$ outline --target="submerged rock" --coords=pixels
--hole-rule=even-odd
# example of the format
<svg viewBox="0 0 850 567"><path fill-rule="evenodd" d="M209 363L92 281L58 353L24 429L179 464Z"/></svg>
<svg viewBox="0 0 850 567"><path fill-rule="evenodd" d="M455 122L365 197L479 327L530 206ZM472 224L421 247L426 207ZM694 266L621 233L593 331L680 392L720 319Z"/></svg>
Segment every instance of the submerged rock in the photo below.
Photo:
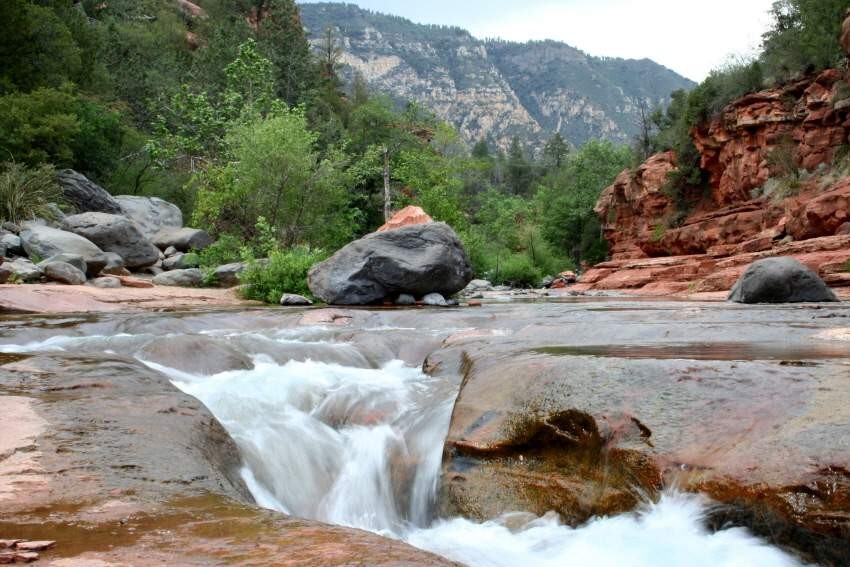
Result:
<svg viewBox="0 0 850 567"><path fill-rule="evenodd" d="M363 305L394 298L403 293L421 297L433 292L448 296L462 290L472 278L472 269L467 255L460 240L452 229L444 223L431 223L404 227L393 231L371 234L346 246L329 259L311 268L307 281L314 295L329 304L346 305Z"/></svg>
<svg viewBox="0 0 850 567"><path fill-rule="evenodd" d="M142 268L152 265L159 260L159 251L143 234L137 225L124 216L93 212L70 216L65 219L65 226L71 231L84 237L99 246L102 250L118 254L124 261L126 268Z"/></svg>
<svg viewBox="0 0 850 567"><path fill-rule="evenodd" d="M764 303L838 302L835 294L818 275L795 259L787 257L761 259L752 264L734 286L728 298L729 301L749 304Z"/></svg>

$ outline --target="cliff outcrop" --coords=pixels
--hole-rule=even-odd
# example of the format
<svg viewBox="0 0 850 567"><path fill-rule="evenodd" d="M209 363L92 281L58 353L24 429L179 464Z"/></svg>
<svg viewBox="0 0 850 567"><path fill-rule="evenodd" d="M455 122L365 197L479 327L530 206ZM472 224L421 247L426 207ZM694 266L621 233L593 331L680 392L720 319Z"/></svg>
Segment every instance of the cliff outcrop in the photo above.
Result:
<svg viewBox="0 0 850 567"><path fill-rule="evenodd" d="M676 155L670 152L654 155L636 169L623 172L602 194L596 208L611 249L611 261L595 266L581 278L578 289L632 289L646 292L713 291L728 290L746 266L757 258L791 254L813 269L834 286L850 285L846 264L850 259L850 172L847 158L850 148L850 82L845 70L833 69L778 88L751 94L728 105L719 116L693 130L692 137L702 159L700 164L708 180L707 190L688 205L687 212L669 190L668 174L676 169ZM850 42L850 20L844 25Z"/></svg>

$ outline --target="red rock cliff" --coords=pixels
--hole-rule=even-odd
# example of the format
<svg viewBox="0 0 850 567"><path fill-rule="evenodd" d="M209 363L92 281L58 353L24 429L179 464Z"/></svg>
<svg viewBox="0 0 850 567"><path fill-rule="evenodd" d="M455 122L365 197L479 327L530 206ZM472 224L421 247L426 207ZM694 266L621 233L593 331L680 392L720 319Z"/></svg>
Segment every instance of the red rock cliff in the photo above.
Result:
<svg viewBox="0 0 850 567"><path fill-rule="evenodd" d="M682 219L672 198L664 192L668 173L676 168L673 152L654 155L634 171L625 171L603 193L596 207L613 259L590 270L580 281L579 289L640 289L664 292L691 290L717 291L731 286L742 269L756 258L774 255L795 255L825 276L831 285L850 285L850 276L839 266L850 258L850 178L833 166L836 156L850 148L850 82L845 71L833 69L776 89L751 94L728 105L718 117L694 130L692 136L701 156L701 167L708 174L710 191ZM789 168L803 172L796 194L782 198L775 180L787 175ZM850 18L841 41L850 45Z"/></svg>

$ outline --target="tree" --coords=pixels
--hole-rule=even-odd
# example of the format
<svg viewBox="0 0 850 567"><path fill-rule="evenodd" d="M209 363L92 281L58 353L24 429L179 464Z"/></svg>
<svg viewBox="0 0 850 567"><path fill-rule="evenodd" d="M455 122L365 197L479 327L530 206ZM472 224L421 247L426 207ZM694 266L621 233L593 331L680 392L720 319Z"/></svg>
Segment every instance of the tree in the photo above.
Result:
<svg viewBox="0 0 850 567"><path fill-rule="evenodd" d="M517 137L512 137L511 144L508 153L506 169L506 177L505 182L514 195L527 195L529 191L533 176L532 175L531 165L526 159L524 151Z"/></svg>
<svg viewBox="0 0 850 567"><path fill-rule="evenodd" d="M0 94L17 90L27 92L39 87L59 87L64 83L75 78L81 68L81 51L65 23L49 8L36 5L26 0L4 0L0 5Z"/></svg>
<svg viewBox="0 0 850 567"><path fill-rule="evenodd" d="M471 154L473 158L481 160L486 160L490 159L490 151L488 143L482 139L477 142L474 146Z"/></svg>
<svg viewBox="0 0 850 567"><path fill-rule="evenodd" d="M553 137L549 139L544 147L543 155L546 166L551 169L560 169L569 153L570 149L567 143L558 132Z"/></svg>
<svg viewBox="0 0 850 567"><path fill-rule="evenodd" d="M194 221L217 234L239 234L249 241L257 237L257 220L265 219L275 238L286 248L297 244L336 245L348 237L346 179L342 169L345 157L334 153L322 159L314 149L317 136L308 130L304 112L299 109L288 110L281 108L269 115L235 127L226 137L227 162L212 167L198 176L199 189Z"/></svg>

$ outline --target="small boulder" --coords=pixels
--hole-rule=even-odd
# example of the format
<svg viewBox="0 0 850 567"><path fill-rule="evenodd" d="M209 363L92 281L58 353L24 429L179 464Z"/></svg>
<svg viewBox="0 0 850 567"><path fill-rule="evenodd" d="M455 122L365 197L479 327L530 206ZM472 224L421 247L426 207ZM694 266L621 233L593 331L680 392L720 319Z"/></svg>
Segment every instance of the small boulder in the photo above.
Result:
<svg viewBox="0 0 850 567"><path fill-rule="evenodd" d="M86 277L85 273L69 263L57 261L44 264L43 269L44 276L51 280L70 285L83 285L86 281Z"/></svg>
<svg viewBox="0 0 850 567"><path fill-rule="evenodd" d="M143 234L140 229L125 216L94 212L90 212L66 217L65 226L69 231L82 236L99 246L102 250L118 254L124 261L126 268L142 268L156 263L159 258L159 251Z"/></svg>
<svg viewBox="0 0 850 567"><path fill-rule="evenodd" d="M154 285L177 287L198 287L203 281L203 277L202 272L198 269L185 269L181 270L176 270L165 272L155 276L152 281Z"/></svg>
<svg viewBox="0 0 850 567"><path fill-rule="evenodd" d="M121 256L113 252L104 252L103 257L104 263L98 272L93 275L104 274L117 276L124 275L128 275L128 272L124 266L124 261ZM92 277L91 268L88 275Z"/></svg>
<svg viewBox="0 0 850 567"><path fill-rule="evenodd" d="M234 287L240 284L240 276L247 268L247 263L242 262L228 264L222 265L215 269L214 274L215 282L219 285L225 287Z"/></svg>
<svg viewBox="0 0 850 567"><path fill-rule="evenodd" d="M182 252L197 251L201 251L213 243L214 239L206 232L200 229L184 228L167 228L158 232L153 240L154 244L162 250L173 247Z"/></svg>
<svg viewBox="0 0 850 567"><path fill-rule="evenodd" d="M437 293L430 293L425 295L422 300L423 304L430 306L446 306L449 304L446 300L441 294Z"/></svg>
<svg viewBox="0 0 850 567"><path fill-rule="evenodd" d="M81 272L85 273L87 269L87 264L83 257L78 255L73 254L63 253L51 257L39 263L38 266L43 272L46 265L52 263L57 262L69 264L75 267Z"/></svg>
<svg viewBox="0 0 850 567"><path fill-rule="evenodd" d="M416 300L415 297L409 294L400 294L395 301L395 305L404 306L411 306L416 304Z"/></svg>
<svg viewBox="0 0 850 567"><path fill-rule="evenodd" d="M115 198L125 215L138 226L147 239L153 240L158 232L167 228L179 228L183 226L183 218L182 213L176 205L155 197L125 196L119 196Z"/></svg>
<svg viewBox="0 0 850 567"><path fill-rule="evenodd" d="M120 279L116 277L110 276L105 276L99 277L91 281L91 284L95 287L103 289L114 289L121 288L122 286Z"/></svg>
<svg viewBox="0 0 850 567"><path fill-rule="evenodd" d="M329 259L314 266L309 270L308 285L314 295L329 304L346 305L363 305L394 298L403 293L421 296L434 292L447 296L462 290L472 278L472 269L467 255L459 238L449 226L443 223L430 223L409 226L386 232L373 233L344 247Z"/></svg>
<svg viewBox="0 0 850 567"><path fill-rule="evenodd" d="M837 297L818 275L795 259L790 257L776 257L757 261L750 266L734 286L728 298L729 301L746 304L771 303L834 302L838 301Z"/></svg>
<svg viewBox="0 0 850 567"><path fill-rule="evenodd" d="M313 304L313 302L306 298L300 295L294 294L284 293L280 300L280 305L285 306L309 306Z"/></svg>
<svg viewBox="0 0 850 567"><path fill-rule="evenodd" d="M24 282L33 282L38 280L42 277L42 273L41 269L33 264L30 260L23 258L19 258L10 262L8 261L2 264L4 271L8 270L12 273L7 279L8 282L10 280Z"/></svg>
<svg viewBox="0 0 850 567"><path fill-rule="evenodd" d="M0 260L0 284L4 284L8 282L12 277L14 273L9 263Z"/></svg>
<svg viewBox="0 0 850 567"><path fill-rule="evenodd" d="M163 251L163 256L167 258L175 255L179 253L179 252L175 247L171 246L170 246Z"/></svg>
<svg viewBox="0 0 850 567"><path fill-rule="evenodd" d="M179 253L166 258L162 263L162 269L167 271L171 270L180 269L196 268L200 266L200 259L196 253Z"/></svg>
<svg viewBox="0 0 850 567"><path fill-rule="evenodd" d="M31 258L45 259L63 253L75 254L81 256L87 261L100 255L102 251L98 246L86 238L75 233L44 226L28 225L20 234L22 245L27 255Z"/></svg>
<svg viewBox="0 0 850 567"><path fill-rule="evenodd" d="M5 255L21 256L25 254L20 237L12 233L5 233L0 238L0 243L5 249Z"/></svg>
<svg viewBox="0 0 850 567"><path fill-rule="evenodd" d="M122 214L121 206L107 191L81 174L73 170L68 169L58 172L56 178L57 183L61 189L65 201L79 213L88 212L99 212L113 214Z"/></svg>
<svg viewBox="0 0 850 567"><path fill-rule="evenodd" d="M19 235L22 229L18 224L13 223L8 221L2 223L0 226L2 229L16 235Z"/></svg>
<svg viewBox="0 0 850 567"><path fill-rule="evenodd" d="M845 222L837 229L835 234L838 235L850 235L850 222Z"/></svg>

